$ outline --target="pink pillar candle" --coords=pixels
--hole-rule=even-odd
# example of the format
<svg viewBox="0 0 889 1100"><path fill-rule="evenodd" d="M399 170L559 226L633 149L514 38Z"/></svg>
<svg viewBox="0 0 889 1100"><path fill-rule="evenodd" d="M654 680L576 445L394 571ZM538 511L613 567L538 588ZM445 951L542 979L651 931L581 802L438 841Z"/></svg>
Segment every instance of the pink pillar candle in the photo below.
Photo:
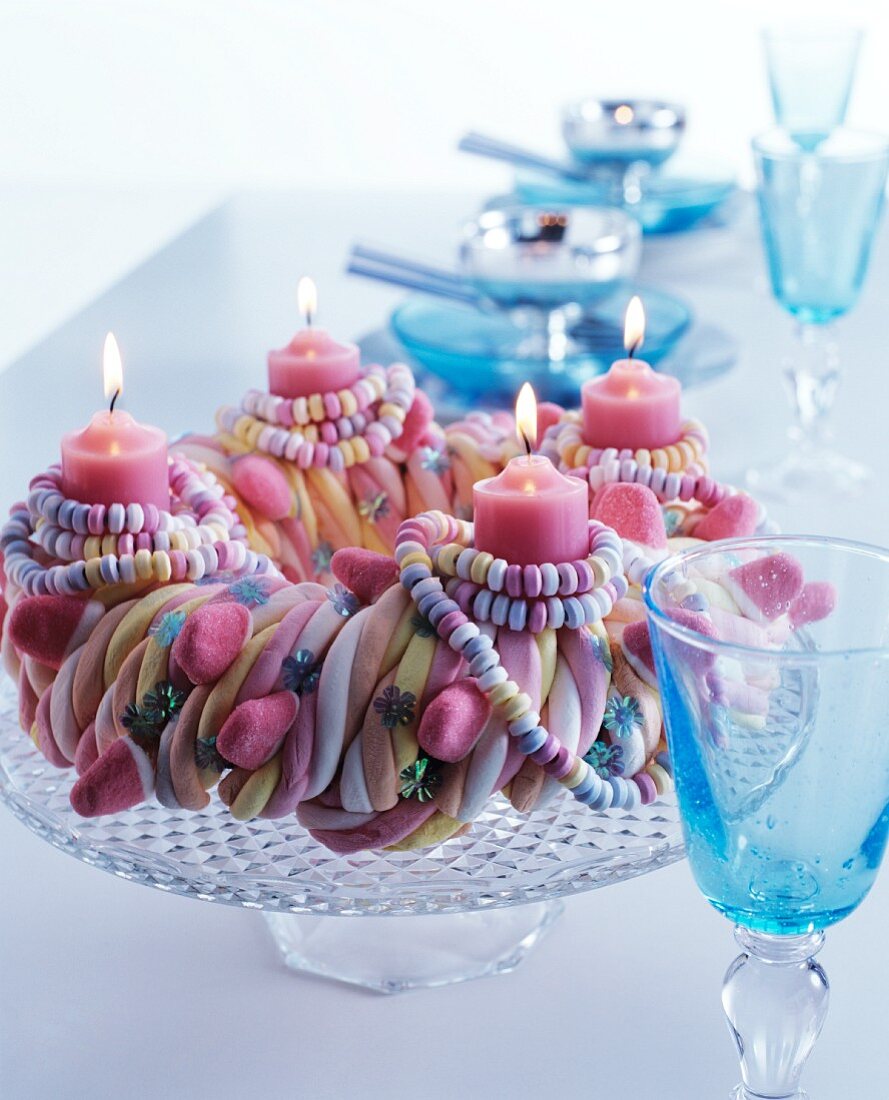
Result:
<svg viewBox="0 0 889 1100"><path fill-rule="evenodd" d="M630 357L615 362L605 376L587 382L582 386L583 439L590 447L638 450L663 447L677 442L680 436L681 420L680 406L681 386L675 378L655 373L648 363L632 358L644 341L645 318L641 300L635 295L629 302L625 316L624 343Z"/></svg>
<svg viewBox="0 0 889 1100"><path fill-rule="evenodd" d="M514 457L499 475L476 483L473 490L475 547L518 565L554 563L585 559L589 553L587 486L583 480L561 474L546 457L535 455Z"/></svg>
<svg viewBox="0 0 889 1100"><path fill-rule="evenodd" d="M615 362L604 376L585 382L582 388L583 438L589 446L603 448L653 449L675 443L680 438L681 418L680 405L681 387L678 379L657 373L643 360L623 359Z"/></svg>
<svg viewBox="0 0 889 1100"><path fill-rule="evenodd" d="M316 304L315 283L305 278L299 281L299 309L307 318L307 327L296 334L287 347L268 353L268 380L270 393L289 399L348 388L357 380L361 373L359 348L353 343L340 344L324 331L310 327Z"/></svg>
<svg viewBox="0 0 889 1100"><path fill-rule="evenodd" d="M167 437L160 429L139 423L128 413L122 410L108 411L96 412L85 429L65 434L61 443L62 489L67 497L84 503L105 505L138 503L142 505L151 504L162 510L170 510Z"/></svg>

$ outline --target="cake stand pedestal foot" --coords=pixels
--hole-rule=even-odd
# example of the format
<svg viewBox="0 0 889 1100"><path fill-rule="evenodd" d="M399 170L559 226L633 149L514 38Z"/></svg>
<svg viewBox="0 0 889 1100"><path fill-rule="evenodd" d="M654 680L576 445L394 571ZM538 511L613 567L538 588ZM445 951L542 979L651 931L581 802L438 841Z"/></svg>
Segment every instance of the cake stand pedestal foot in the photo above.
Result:
<svg viewBox="0 0 889 1100"><path fill-rule="evenodd" d="M387 994L422 988L431 988L511 971L524 959L558 918L564 907L562 901L550 901L487 910L441 915L373 916L310 916L273 913L262 914L285 963L291 969Z"/></svg>

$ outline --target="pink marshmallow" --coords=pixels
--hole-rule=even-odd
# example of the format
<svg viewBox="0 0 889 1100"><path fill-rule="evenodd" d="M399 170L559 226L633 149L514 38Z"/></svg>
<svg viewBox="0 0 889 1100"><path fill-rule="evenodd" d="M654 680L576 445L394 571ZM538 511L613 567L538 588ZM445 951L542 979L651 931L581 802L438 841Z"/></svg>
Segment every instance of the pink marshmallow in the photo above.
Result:
<svg viewBox="0 0 889 1100"><path fill-rule="evenodd" d="M783 552L756 559L732 570L722 581L743 613L757 621L772 621L788 611L803 589L803 571L799 562L789 554Z"/></svg>
<svg viewBox="0 0 889 1100"><path fill-rule="evenodd" d="M358 548L344 548L335 552L331 564L331 570L336 578L347 588L355 594L363 604L373 603L389 588L396 582L399 574L398 564L393 559L369 550Z"/></svg>
<svg viewBox="0 0 889 1100"><path fill-rule="evenodd" d="M418 742L423 750L434 758L446 762L455 762L461 760L470 752L477 741L490 715L491 707L473 679L466 679L450 685L428 704L423 713L417 733Z"/></svg>
<svg viewBox="0 0 889 1100"><path fill-rule="evenodd" d="M742 492L725 498L697 523L694 529L695 537L709 542L736 537L746 537L755 534L757 523L758 509L754 500Z"/></svg>
<svg viewBox="0 0 889 1100"><path fill-rule="evenodd" d="M291 691L282 691L242 703L229 715L218 734L216 746L221 755L236 766L252 770L259 768L272 758L281 746L285 736L296 716L298 704L297 696Z"/></svg>
<svg viewBox="0 0 889 1100"><path fill-rule="evenodd" d="M75 812L84 817L100 816L120 812L144 802L154 789L154 767L146 752L127 736L116 740L76 782L71 790L70 801Z"/></svg>
<svg viewBox="0 0 889 1100"><path fill-rule="evenodd" d="M285 518L290 515L293 505L293 497L286 478L279 468L270 459L254 454L236 459L232 465L232 482L235 489L249 506L264 516L274 521Z"/></svg>
<svg viewBox="0 0 889 1100"><path fill-rule="evenodd" d="M611 527L621 536L643 546L655 549L667 549L667 538L661 507L653 491L644 485L635 483L610 483L603 486L595 495L591 511L591 517Z"/></svg>
<svg viewBox="0 0 889 1100"><path fill-rule="evenodd" d="M813 581L805 584L800 593L790 608L789 615L791 625L795 629L807 623L815 622L825 618L835 610L837 595L835 587L832 583L824 581Z"/></svg>
<svg viewBox="0 0 889 1100"><path fill-rule="evenodd" d="M203 604L189 615L173 644L171 655L176 664L194 685L215 682L234 661L252 632L252 620L249 610L240 603L226 601Z"/></svg>

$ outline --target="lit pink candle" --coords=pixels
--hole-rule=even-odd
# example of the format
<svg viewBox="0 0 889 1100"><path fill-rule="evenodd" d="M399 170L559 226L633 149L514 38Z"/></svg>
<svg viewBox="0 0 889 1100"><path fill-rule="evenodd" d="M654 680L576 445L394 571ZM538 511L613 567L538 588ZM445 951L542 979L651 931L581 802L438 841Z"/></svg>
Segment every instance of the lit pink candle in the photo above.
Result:
<svg viewBox="0 0 889 1100"><path fill-rule="evenodd" d="M531 454L531 449L536 441L536 402L531 387L527 383L522 387L516 409L517 429L528 450L528 454L513 458L499 475L476 483L473 490L475 547L517 565L556 563L587 558L589 551L587 485L578 478L563 476L545 456Z"/></svg>
<svg viewBox="0 0 889 1100"><path fill-rule="evenodd" d="M62 489L68 498L84 503L105 505L137 503L141 505L152 504L165 511L170 508L167 437L160 429L138 423L129 413L114 409L114 404L122 389L122 370L119 349L113 336L110 332L105 340L104 357L105 395L111 398L111 408L96 413L84 429L66 434L61 440Z"/></svg>
<svg viewBox="0 0 889 1100"><path fill-rule="evenodd" d="M317 295L314 281L305 277L300 280L298 288L299 309L306 319L306 328L297 333L287 347L268 353L268 376L270 392L285 398L305 397L315 393L340 390L351 386L360 376L360 353L356 344L340 344L324 331L312 328L312 318L316 311Z"/></svg>
<svg viewBox="0 0 889 1100"><path fill-rule="evenodd" d="M639 297L632 297L626 312L624 343L629 354L628 358L616 361L605 375L586 382L582 388L583 434L585 442L592 447L636 450L663 447L679 440L681 421L680 404L681 386L677 379L653 371L649 364L633 357L642 344L644 336L644 314Z"/></svg>

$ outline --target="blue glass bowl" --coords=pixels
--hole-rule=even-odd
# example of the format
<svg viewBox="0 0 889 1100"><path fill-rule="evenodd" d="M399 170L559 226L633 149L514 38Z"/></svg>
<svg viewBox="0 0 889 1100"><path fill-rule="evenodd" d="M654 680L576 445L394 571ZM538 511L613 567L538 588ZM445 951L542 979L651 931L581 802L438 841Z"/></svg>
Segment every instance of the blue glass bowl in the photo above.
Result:
<svg viewBox="0 0 889 1100"><path fill-rule="evenodd" d="M518 323L504 312L484 312L470 306L422 297L410 298L394 310L390 318L391 330L404 349L421 365L466 397L484 397L492 403L511 403L520 384L528 380L535 388L539 399L576 404L579 385L593 375L604 372L614 360L624 356L622 329L627 300L635 293L642 297L646 312L646 333L643 357L654 366L665 357L688 330L692 316L689 307L679 299L650 288L624 285L596 303L572 331L578 350L559 361L528 355L523 351L533 330Z"/></svg>
<svg viewBox="0 0 889 1100"><path fill-rule="evenodd" d="M654 234L687 230L718 211L737 190L734 178L728 174L703 176L672 165L663 171L654 173L644 180L642 196L638 203L622 203L621 208L639 220L644 232ZM544 172L522 171L516 175L516 193L522 202L540 204L584 205L609 203L615 183L607 179L582 182L563 180Z"/></svg>

